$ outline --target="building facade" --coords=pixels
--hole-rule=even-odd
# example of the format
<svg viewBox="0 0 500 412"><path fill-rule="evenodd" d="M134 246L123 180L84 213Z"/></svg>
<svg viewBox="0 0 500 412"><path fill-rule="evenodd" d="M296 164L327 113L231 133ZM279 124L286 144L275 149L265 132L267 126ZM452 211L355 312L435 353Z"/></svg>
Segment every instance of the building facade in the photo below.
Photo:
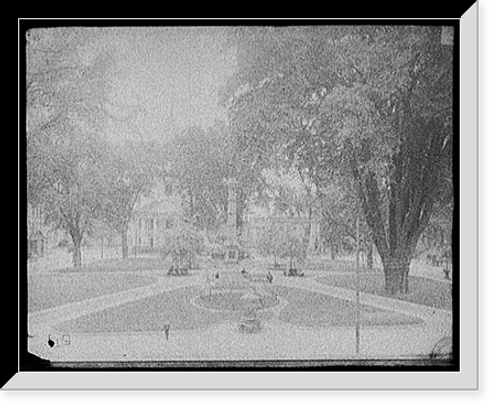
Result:
<svg viewBox="0 0 500 412"><path fill-rule="evenodd" d="M175 197L162 197L147 199L136 209L129 224L128 239L129 246L133 252L153 252L160 251L165 245L168 230L176 220L182 218L183 210L181 200Z"/></svg>
<svg viewBox="0 0 500 412"><path fill-rule="evenodd" d="M42 207L28 204L27 213L27 248L28 258L44 256L47 248L48 231L44 223L44 215Z"/></svg>

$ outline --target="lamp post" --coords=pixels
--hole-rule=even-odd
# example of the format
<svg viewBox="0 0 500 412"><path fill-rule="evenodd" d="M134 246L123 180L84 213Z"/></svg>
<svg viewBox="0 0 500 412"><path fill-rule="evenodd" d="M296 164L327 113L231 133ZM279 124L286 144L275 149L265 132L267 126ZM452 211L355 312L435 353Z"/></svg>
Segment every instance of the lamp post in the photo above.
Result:
<svg viewBox="0 0 500 412"><path fill-rule="evenodd" d="M226 224L225 257L225 263L236 263L238 259L239 248L237 230L237 200L236 189L238 182L233 177L225 180L224 183L227 186L228 190L227 219Z"/></svg>
<svg viewBox="0 0 500 412"><path fill-rule="evenodd" d="M359 354L360 350L360 282L359 259L360 248L359 231L359 213L356 216L356 264L355 268L356 274L356 313L355 334L356 350L356 354Z"/></svg>
<svg viewBox="0 0 500 412"><path fill-rule="evenodd" d="M139 222L138 219L135 223L135 231L134 248L134 252L135 258L137 258L138 240L138 226Z"/></svg>

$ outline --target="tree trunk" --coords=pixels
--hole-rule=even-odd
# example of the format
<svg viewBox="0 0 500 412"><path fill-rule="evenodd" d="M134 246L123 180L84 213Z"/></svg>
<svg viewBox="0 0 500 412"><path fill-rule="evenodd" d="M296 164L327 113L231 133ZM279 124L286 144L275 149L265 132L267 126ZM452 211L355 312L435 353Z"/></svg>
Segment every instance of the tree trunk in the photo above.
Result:
<svg viewBox="0 0 500 412"><path fill-rule="evenodd" d="M309 208L308 213L308 217L307 222L304 229L303 246L303 248L306 252L306 258L308 258L312 257L312 253L313 249L311 242L312 222L312 208Z"/></svg>
<svg viewBox="0 0 500 412"><path fill-rule="evenodd" d="M81 248L82 240L82 236L80 236L74 235L76 236L72 236L73 246L72 254L72 258L73 266L76 267L80 267L82 264L82 257Z"/></svg>
<svg viewBox="0 0 500 412"><path fill-rule="evenodd" d="M398 149L394 151L391 160L390 177L384 186L388 188L386 203L375 172L361 173L359 165L371 156L370 148L355 151L352 145L351 150L350 162L358 196L367 222L371 230L374 242L383 264L386 277L386 289L388 293L408 293L408 275L410 262L421 234L429 222L433 205L441 179L442 165L446 152L442 150L449 135L438 121L412 117L410 105L411 94L403 95L399 110L395 112L397 123L396 131L401 143ZM387 216L383 211L387 206Z"/></svg>
<svg viewBox="0 0 500 412"><path fill-rule="evenodd" d="M374 247L373 242L370 241L368 245L367 256L367 266L369 269L373 269L373 257Z"/></svg>
<svg viewBox="0 0 500 412"><path fill-rule="evenodd" d="M121 231L121 239L122 257L123 259L127 259L128 257L128 243L127 230L125 229Z"/></svg>
<svg viewBox="0 0 500 412"><path fill-rule="evenodd" d="M385 289L387 293L391 295L400 294L405 294L409 292L408 278L411 259L404 254L400 254L399 256L382 257L382 261L384 269L385 279Z"/></svg>

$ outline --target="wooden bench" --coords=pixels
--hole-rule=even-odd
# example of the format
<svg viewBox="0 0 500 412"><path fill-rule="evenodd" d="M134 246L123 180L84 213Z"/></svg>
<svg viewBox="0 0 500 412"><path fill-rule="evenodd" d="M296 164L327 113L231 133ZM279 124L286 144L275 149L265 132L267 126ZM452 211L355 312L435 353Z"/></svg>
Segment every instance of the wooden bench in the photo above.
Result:
<svg viewBox="0 0 500 412"><path fill-rule="evenodd" d="M187 276L189 273L189 269L187 268L176 268L172 267L168 270L167 275L170 276Z"/></svg>
<svg viewBox="0 0 500 412"><path fill-rule="evenodd" d="M304 272L299 272L298 269L289 269L289 271L284 273L285 276L290 277L302 277L304 276Z"/></svg>
<svg viewBox="0 0 500 412"><path fill-rule="evenodd" d="M259 282L268 283L269 281L268 277L265 275L256 275L246 274L245 273L244 278L251 282Z"/></svg>

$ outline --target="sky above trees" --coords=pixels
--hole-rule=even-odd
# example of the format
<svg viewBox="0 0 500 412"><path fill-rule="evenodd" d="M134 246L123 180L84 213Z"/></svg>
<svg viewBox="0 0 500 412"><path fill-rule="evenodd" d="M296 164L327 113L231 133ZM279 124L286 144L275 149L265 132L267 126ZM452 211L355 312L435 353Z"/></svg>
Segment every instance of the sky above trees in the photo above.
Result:
<svg viewBox="0 0 500 412"><path fill-rule="evenodd" d="M150 27L146 28L125 28L101 29L106 33L101 42L115 51L115 70L113 77L111 102L115 104L110 109L117 117L127 117L146 137L157 139L164 138L172 129L192 126L209 127L217 119L224 121L226 117L225 110L218 103L219 89L234 70L236 61L230 50L225 47L225 39L224 28L184 27ZM109 133L116 138L131 133L129 128L114 124Z"/></svg>

